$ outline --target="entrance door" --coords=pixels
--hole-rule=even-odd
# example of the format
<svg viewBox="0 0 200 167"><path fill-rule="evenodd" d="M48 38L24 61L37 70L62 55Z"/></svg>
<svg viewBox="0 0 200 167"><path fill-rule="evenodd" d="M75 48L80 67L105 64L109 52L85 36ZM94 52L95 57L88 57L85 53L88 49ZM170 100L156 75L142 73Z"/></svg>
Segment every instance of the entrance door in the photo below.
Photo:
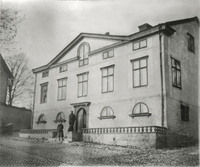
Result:
<svg viewBox="0 0 200 167"><path fill-rule="evenodd" d="M77 115L77 132L82 132L82 128L86 128L86 112L84 108L82 108L78 110Z"/></svg>

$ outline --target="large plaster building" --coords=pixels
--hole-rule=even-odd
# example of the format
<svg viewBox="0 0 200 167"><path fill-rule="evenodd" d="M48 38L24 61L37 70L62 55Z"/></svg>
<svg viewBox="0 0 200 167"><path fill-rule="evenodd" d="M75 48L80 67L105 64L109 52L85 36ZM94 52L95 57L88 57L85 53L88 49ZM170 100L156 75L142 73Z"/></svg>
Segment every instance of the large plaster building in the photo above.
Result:
<svg viewBox="0 0 200 167"><path fill-rule="evenodd" d="M35 84L34 116L33 129L55 129L61 120L63 123L66 137L69 126L69 115L73 110L76 116L76 121L74 125L74 133L83 133L83 140L86 141L110 144L128 145L152 147L159 147L173 144L179 142L181 138L188 137L192 140L198 140L199 82L199 21L197 17L168 22L153 26L146 24L139 26L139 31L131 35L125 36L112 35L108 33L102 34L81 33L52 60L48 64L33 70L36 79Z"/></svg>

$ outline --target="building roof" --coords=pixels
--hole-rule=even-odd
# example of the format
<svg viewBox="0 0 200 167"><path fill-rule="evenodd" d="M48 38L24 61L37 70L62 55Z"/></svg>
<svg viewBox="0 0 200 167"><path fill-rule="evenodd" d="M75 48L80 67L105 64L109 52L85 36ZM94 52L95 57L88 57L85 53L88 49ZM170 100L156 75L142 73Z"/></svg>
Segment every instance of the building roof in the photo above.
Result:
<svg viewBox="0 0 200 167"><path fill-rule="evenodd" d="M3 68L6 72L8 74L9 78L13 78L13 76L11 72L6 63L1 54L0 55L0 62L1 70Z"/></svg>
<svg viewBox="0 0 200 167"><path fill-rule="evenodd" d="M115 40L118 41L117 43L110 45L106 47L100 48L96 50L90 52L89 55L91 55L99 52L110 47L115 47L128 42L142 38L145 36L149 36L160 32L161 31L167 35L172 35L175 31L174 29L170 27L171 25L182 24L187 22L196 21L199 25L199 21L198 17L193 17L191 18L183 19L172 21L167 22L159 24L155 26L147 26L147 29L143 29L142 31L136 32L136 33L125 36L114 35L110 35L109 33L104 34L86 33L81 33L70 43L53 59L46 65L33 69L33 72L36 73L41 71L46 70L56 63L67 53L81 40L85 37L94 38ZM69 62L74 61L80 59L76 56L75 58L70 59L67 61L65 62Z"/></svg>

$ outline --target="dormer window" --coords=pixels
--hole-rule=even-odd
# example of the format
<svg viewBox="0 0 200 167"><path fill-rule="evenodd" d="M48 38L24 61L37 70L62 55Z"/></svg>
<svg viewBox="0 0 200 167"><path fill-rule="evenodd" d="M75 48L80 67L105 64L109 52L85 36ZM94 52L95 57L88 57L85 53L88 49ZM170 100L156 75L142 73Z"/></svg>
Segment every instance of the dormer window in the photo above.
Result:
<svg viewBox="0 0 200 167"><path fill-rule="evenodd" d="M79 60L79 67L84 66L90 63L89 62L88 54L90 51L90 47L88 43L85 42L81 44L78 49L78 55L80 59Z"/></svg>
<svg viewBox="0 0 200 167"><path fill-rule="evenodd" d="M49 75L49 71L46 71L42 73L42 78L50 76Z"/></svg>
<svg viewBox="0 0 200 167"><path fill-rule="evenodd" d="M67 71L67 64L63 65L59 67L59 71L60 73L63 72Z"/></svg>

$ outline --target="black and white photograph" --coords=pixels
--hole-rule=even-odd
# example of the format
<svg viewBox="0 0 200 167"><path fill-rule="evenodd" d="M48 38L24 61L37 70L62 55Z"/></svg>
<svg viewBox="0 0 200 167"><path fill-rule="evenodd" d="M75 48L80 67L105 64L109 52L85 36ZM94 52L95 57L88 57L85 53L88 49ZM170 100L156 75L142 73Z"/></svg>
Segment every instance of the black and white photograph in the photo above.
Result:
<svg viewBox="0 0 200 167"><path fill-rule="evenodd" d="M199 145L200 79L200 64L199 45L200 27L199 23L200 13L200 0L62 0L0 0L0 7L1 12L0 19L0 167L43 166L59 167L64 166L200 166Z"/></svg>

